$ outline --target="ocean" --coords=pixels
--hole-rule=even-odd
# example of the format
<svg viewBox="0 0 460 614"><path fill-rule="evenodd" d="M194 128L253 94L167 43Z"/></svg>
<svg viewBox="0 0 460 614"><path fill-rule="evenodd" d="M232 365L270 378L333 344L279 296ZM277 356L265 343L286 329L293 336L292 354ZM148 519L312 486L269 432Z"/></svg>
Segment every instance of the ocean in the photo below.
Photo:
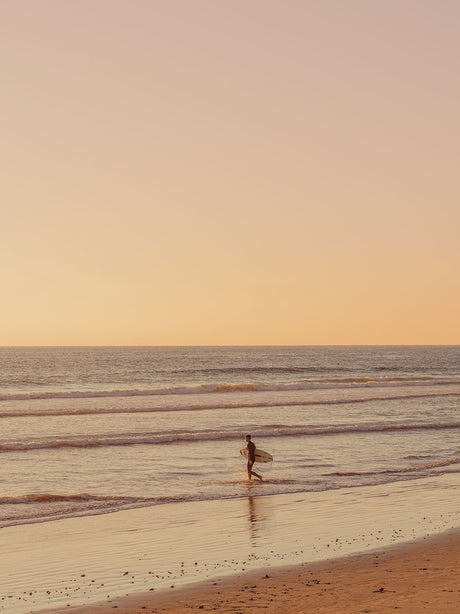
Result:
<svg viewBox="0 0 460 614"><path fill-rule="evenodd" d="M0 450L1 456L0 527L53 521L66 517L112 513L124 509L202 501L359 488L460 472L460 346L362 346L278 347L86 347L0 348ZM273 454L274 463L257 466L265 480L247 482L245 461L239 453L249 432L256 446Z"/></svg>

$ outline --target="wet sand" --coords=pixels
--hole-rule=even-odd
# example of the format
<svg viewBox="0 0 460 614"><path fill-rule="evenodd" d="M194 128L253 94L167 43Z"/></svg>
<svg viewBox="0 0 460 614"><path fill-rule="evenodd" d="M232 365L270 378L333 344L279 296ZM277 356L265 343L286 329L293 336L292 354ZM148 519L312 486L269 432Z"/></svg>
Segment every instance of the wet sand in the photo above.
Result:
<svg viewBox="0 0 460 614"><path fill-rule="evenodd" d="M140 612L184 612L207 609L230 613L259 611L306 614L310 612L384 612L383 607L401 608L410 603L411 613L436 612L438 600L443 599L439 612L447 614L451 597L459 602L457 567L460 538L455 532L460 526L460 474L447 474L440 477L344 490L174 504L121 511L116 513L4 528L0 533L0 587L0 614L26 614L47 611L96 613L101 611Z"/></svg>
<svg viewBox="0 0 460 614"><path fill-rule="evenodd" d="M251 614L259 612L283 614L293 613L355 614L359 612L384 614L397 611L403 614L435 613L454 614L460 611L460 569L459 565L460 531L455 530L436 537L360 555L356 555L319 563L278 570L250 572L236 578L207 581L196 586L156 595L150 592L81 608L66 608L73 614L101 614L117 611L124 614L153 613L176 614L194 611Z"/></svg>

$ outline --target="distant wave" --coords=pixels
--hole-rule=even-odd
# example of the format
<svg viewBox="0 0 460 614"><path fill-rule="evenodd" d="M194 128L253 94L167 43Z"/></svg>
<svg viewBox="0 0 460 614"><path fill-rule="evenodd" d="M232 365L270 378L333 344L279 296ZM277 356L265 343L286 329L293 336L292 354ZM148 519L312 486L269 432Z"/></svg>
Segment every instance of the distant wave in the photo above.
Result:
<svg viewBox="0 0 460 614"><path fill-rule="evenodd" d="M380 402L385 402L399 400L460 396L460 392L446 392L440 391L432 393L423 393L351 398L329 399L317 399L289 401L281 400L274 402L237 403L201 404L182 406L139 407L81 408L61 408L55 409L49 408L5 409L0 411L0 418L17 417L44 416L102 415L109 414L153 413L198 411L255 408L289 407L304 406L333 405Z"/></svg>
<svg viewBox="0 0 460 614"><path fill-rule="evenodd" d="M241 429L231 429L227 430L213 430L132 434L119 434L84 436L54 437L32 440L0 441L0 452L25 451L40 449L67 448L82 448L116 446L149 445L165 444L211 440L241 440L244 433ZM253 435L259 438L309 436L401 431L454 429L460 428L460 422L420 422L418 423L390 423L338 425L300 426L274 425L252 429Z"/></svg>
<svg viewBox="0 0 460 614"><path fill-rule="evenodd" d="M247 366L241 367L210 367L194 369L160 370L154 371L158 374L169 375L179 375L183 377L198 376L205 376L221 374L226 375L243 375L252 374L265 375L313 373L325 373L332 372L336 373L345 372L351 372L355 369L351 367L329 367L321 366L255 366L251 367ZM378 371L387 369L378 368Z"/></svg>
<svg viewBox="0 0 460 614"><path fill-rule="evenodd" d="M226 393L269 391L311 390L324 389L371 387L422 386L435 386L456 385L460 384L460 379L437 379L433 377L411 377L368 376L364 377L336 378L298 381L281 383L259 383L255 382L231 384L206 384L143 389L122 389L83 391L79 390L8 393L0 393L0 401L13 401L41 399L55 399L124 397L170 395L180 395Z"/></svg>

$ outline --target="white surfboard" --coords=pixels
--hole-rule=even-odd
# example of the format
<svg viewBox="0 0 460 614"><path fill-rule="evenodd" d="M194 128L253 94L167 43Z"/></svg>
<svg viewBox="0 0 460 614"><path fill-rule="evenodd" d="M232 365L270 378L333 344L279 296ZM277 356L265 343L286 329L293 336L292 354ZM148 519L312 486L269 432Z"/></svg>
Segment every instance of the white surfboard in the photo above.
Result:
<svg viewBox="0 0 460 614"><path fill-rule="evenodd" d="M255 453L255 462L262 463L268 463L273 461L273 456L267 452L264 451L256 448ZM248 452L247 448L243 448L245 449L240 449L240 454L246 458L248 458Z"/></svg>

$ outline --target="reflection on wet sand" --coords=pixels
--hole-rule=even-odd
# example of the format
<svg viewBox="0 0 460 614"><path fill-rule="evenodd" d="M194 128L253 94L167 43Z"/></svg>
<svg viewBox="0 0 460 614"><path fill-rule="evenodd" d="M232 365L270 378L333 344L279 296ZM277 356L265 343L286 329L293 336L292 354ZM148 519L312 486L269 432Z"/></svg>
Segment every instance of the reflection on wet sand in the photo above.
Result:
<svg viewBox="0 0 460 614"><path fill-rule="evenodd" d="M249 535L252 546L255 547L261 546L261 541L266 541L269 533L268 526L273 515L273 503L270 497L262 497L249 494L247 498L248 504Z"/></svg>

